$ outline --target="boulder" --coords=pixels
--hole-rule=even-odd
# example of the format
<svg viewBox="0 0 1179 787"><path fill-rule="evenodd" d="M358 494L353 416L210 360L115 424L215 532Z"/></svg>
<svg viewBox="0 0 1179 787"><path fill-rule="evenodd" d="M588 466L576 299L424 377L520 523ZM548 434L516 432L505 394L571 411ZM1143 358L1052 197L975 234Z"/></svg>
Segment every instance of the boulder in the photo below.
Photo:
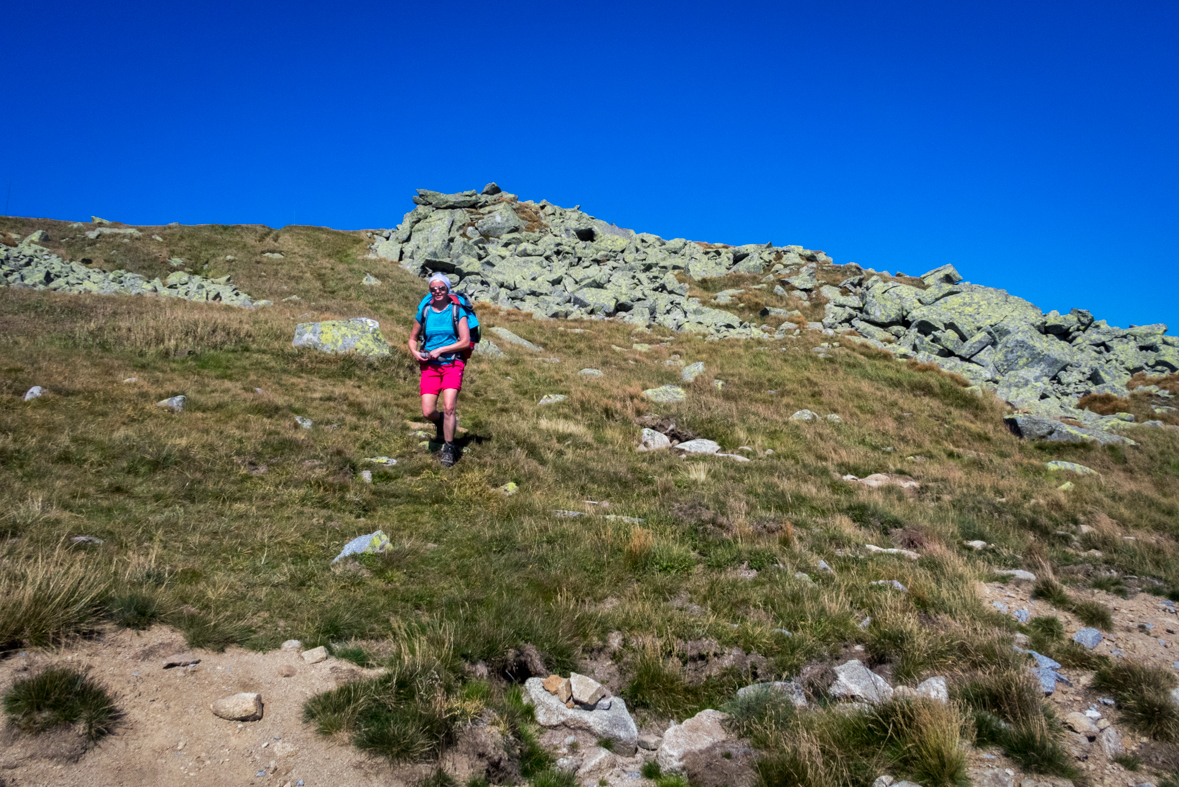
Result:
<svg viewBox="0 0 1179 787"><path fill-rule="evenodd" d="M926 272L920 277L925 284L932 286L939 283L943 283L952 285L962 281L962 277L956 270L953 265L947 264Z"/></svg>
<svg viewBox="0 0 1179 787"><path fill-rule="evenodd" d="M1076 463L1059 460L1054 460L1046 463L1047 469L1051 471L1063 471L1072 472L1081 475L1098 475L1097 472L1086 466Z"/></svg>
<svg viewBox="0 0 1179 787"><path fill-rule="evenodd" d="M686 383L691 383L706 370L704 362L695 362L685 367L681 370L681 379Z"/></svg>
<svg viewBox="0 0 1179 787"><path fill-rule="evenodd" d="M1107 432L1066 424L1050 418L1031 415L1018 414L1004 419L1008 427L1014 434L1024 439L1052 442L1080 443L1093 442L1104 445L1117 444L1134 444L1128 438Z"/></svg>
<svg viewBox="0 0 1179 787"><path fill-rule="evenodd" d="M737 697L748 697L759 693L776 694L786 697L796 707L805 707L807 703L802 687L791 681L778 681L750 685L737 690Z"/></svg>
<svg viewBox="0 0 1179 787"><path fill-rule="evenodd" d="M162 407L171 409L177 412L181 412L187 404L187 397L183 395L177 395L155 403L157 407Z"/></svg>
<svg viewBox="0 0 1179 787"><path fill-rule="evenodd" d="M829 694L837 698L876 704L891 699L894 691L883 678L867 669L859 660L852 659L836 668L836 679L829 689Z"/></svg>
<svg viewBox="0 0 1179 787"><path fill-rule="evenodd" d="M45 390L40 386L33 386L24 394L23 401L28 401L42 396Z"/></svg>
<svg viewBox="0 0 1179 787"><path fill-rule="evenodd" d="M262 719L264 711L261 695L257 693L240 693L217 700L210 707L213 713L220 718L232 721L254 721Z"/></svg>
<svg viewBox="0 0 1179 787"><path fill-rule="evenodd" d="M674 403L686 401L686 392L680 387L669 385L665 385L656 388L644 390L642 394L652 401L662 403Z"/></svg>
<svg viewBox="0 0 1179 787"><path fill-rule="evenodd" d="M893 689L894 697L908 697L916 699L929 699L944 704L949 703L949 696L947 683L944 677L938 676L927 679L914 688L899 686Z"/></svg>
<svg viewBox="0 0 1179 787"><path fill-rule="evenodd" d="M1090 650L1094 649L1103 640L1103 636L1101 632L1094 628L1083 628L1074 634L1073 641Z"/></svg>
<svg viewBox="0 0 1179 787"><path fill-rule="evenodd" d="M367 318L354 318L347 320L337 320L298 324L292 345L296 347L309 347L324 352L336 354L351 353L367 357L385 357L390 355L389 345L381 333L378 321Z"/></svg>
<svg viewBox="0 0 1179 787"><path fill-rule="evenodd" d="M700 712L680 725L672 724L664 734L663 740L656 754L656 759L662 771L670 774L685 773L685 760L690 754L704 751L718 744L729 740L730 736L723 724L729 715L718 711L709 709Z"/></svg>
<svg viewBox="0 0 1179 787"><path fill-rule="evenodd" d="M671 441L666 435L646 427L642 431L641 442L638 451L650 451L666 449L671 447Z"/></svg>
<svg viewBox="0 0 1179 787"><path fill-rule="evenodd" d="M1108 726L1097 735L1098 741L1107 759L1111 760L1125 753L1125 749L1121 734L1112 726Z"/></svg>
<svg viewBox="0 0 1179 787"><path fill-rule="evenodd" d="M599 738L607 739L614 742L614 751L623 756L632 756L637 748L638 732L633 720L627 710L625 702L620 698L614 696L608 709L585 710L580 708L566 708L565 703L544 689L542 678L529 678L525 683L525 696L534 708L537 722L543 727L558 727L574 731L583 730Z"/></svg>
<svg viewBox="0 0 1179 787"><path fill-rule="evenodd" d="M692 454L716 454L720 449L719 444L711 440L703 439L694 439L677 444L674 448Z"/></svg>
<svg viewBox="0 0 1179 787"><path fill-rule="evenodd" d="M1076 712L1068 713L1064 718L1064 725L1072 731L1090 738L1095 738L1099 732L1096 726L1084 713Z"/></svg>
<svg viewBox="0 0 1179 787"><path fill-rule="evenodd" d="M377 554L388 551L393 548L389 539L382 529L372 533L356 537L345 545L342 550L331 563L335 563L346 557L361 554Z"/></svg>
<svg viewBox="0 0 1179 787"><path fill-rule="evenodd" d="M501 203L489 211L476 223L475 227L479 234L486 237L497 238L524 229L524 223L509 204Z"/></svg>

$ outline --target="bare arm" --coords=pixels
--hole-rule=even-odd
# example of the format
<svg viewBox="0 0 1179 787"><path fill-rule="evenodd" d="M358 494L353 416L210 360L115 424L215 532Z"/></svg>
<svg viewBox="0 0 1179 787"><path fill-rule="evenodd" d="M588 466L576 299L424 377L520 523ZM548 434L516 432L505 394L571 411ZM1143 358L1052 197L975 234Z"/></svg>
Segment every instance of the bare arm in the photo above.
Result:
<svg viewBox="0 0 1179 787"><path fill-rule="evenodd" d="M413 327L410 334L407 344L411 356L417 360L422 361L428 360L428 356L418 350L418 343L422 328L421 324L415 318Z"/></svg>

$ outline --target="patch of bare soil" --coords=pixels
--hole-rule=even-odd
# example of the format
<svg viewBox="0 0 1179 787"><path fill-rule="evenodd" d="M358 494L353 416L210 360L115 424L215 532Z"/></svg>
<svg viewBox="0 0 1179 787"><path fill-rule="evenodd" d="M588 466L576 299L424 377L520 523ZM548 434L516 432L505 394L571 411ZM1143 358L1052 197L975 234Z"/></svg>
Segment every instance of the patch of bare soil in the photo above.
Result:
<svg viewBox="0 0 1179 787"><path fill-rule="evenodd" d="M411 785L422 778L422 768L392 768L386 760L366 756L341 739L324 739L302 721L302 706L306 699L348 681L375 673L332 658L315 665L305 663L297 652L257 653L231 647L223 654L186 648L181 634L160 625L143 633L110 628L93 640L81 641L60 650L27 650L0 661L0 693L7 692L14 682L52 664L86 669L107 688L125 715L118 731L87 750L72 730L27 737L7 729L0 743L0 784L73 786L181 784L214 785L306 785ZM215 700L240 692L260 692L265 710L261 721L237 723L216 717L208 708ZM193 667L162 669L166 656L193 651L202 661Z"/></svg>
<svg viewBox="0 0 1179 787"><path fill-rule="evenodd" d="M1175 671L1179 656L1179 648L1175 642L1179 635L1179 614L1159 597L1144 592L1127 599L1101 591L1069 588L1068 592L1078 599L1098 601L1112 609L1113 631L1105 632L1094 652L1118 659L1131 659ZM1074 684L1070 687L1061 682L1048 700L1061 720L1073 712L1095 711L1101 715L1095 721L1098 726L1112 725L1119 733L1127 753L1139 756L1146 764L1165 761L1169 746L1153 743L1136 734L1122 723L1117 708L1104 705L1100 699L1109 697L1092 689L1093 672L1067 668L1059 670ZM1128 771L1106 755L1099 741L1069 731L1064 743L1092 785L1116 787L1144 782L1143 774ZM1031 585L1027 583L987 583L977 587L987 605L1002 604L1010 615L1025 608L1032 618L1055 615L1062 621L1067 639L1087 625L1074 616L1043 601L1031 599Z"/></svg>

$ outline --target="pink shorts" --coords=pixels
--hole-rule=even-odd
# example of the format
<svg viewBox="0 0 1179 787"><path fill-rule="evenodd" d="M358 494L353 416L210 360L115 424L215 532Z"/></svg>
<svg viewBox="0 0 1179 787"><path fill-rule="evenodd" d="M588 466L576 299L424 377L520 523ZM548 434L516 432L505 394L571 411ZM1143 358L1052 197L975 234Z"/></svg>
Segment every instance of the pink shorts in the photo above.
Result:
<svg viewBox="0 0 1179 787"><path fill-rule="evenodd" d="M420 391L421 395L438 395L442 391L448 389L461 390L463 373L465 366L464 360L457 359L452 363L438 365L419 362L421 370Z"/></svg>

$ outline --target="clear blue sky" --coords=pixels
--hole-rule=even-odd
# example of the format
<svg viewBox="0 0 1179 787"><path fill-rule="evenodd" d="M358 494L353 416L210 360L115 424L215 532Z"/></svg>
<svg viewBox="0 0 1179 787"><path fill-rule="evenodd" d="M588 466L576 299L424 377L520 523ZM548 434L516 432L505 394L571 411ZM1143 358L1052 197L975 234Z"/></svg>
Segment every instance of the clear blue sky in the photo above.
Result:
<svg viewBox="0 0 1179 787"><path fill-rule="evenodd" d="M1179 1L923 2L475 2L361 3L13 2L5 11L5 112L0 127L0 182L13 215L85 220L92 214L129 223L297 223L345 228L392 227L409 208L414 187L456 192L494 181L523 198L572 206L639 231L715 242L797 244L826 251L838 261L913 274L951 262L971 281L1006 288L1045 309L1083 307L1119 326L1163 321L1179 328Z"/></svg>

